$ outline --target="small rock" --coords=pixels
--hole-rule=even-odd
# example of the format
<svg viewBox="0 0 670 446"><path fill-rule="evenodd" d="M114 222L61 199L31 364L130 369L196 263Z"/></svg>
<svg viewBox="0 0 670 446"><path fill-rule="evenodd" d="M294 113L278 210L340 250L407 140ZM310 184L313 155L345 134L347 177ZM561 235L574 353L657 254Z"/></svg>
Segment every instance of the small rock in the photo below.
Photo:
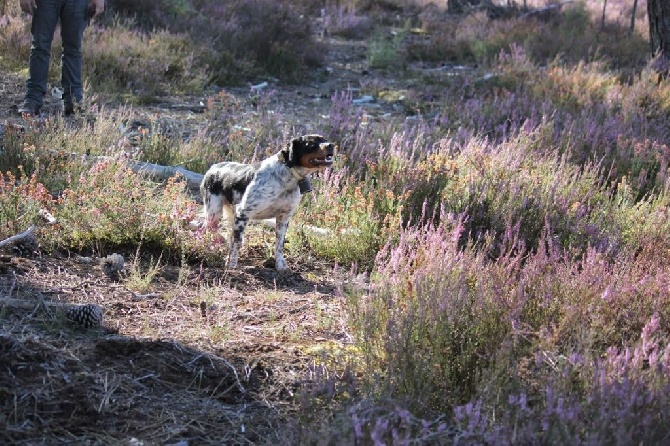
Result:
<svg viewBox="0 0 670 446"><path fill-rule="evenodd" d="M101 259L100 266L103 272L108 276L113 279L118 279L121 272L123 271L125 262L122 255L114 253Z"/></svg>
<svg viewBox="0 0 670 446"><path fill-rule="evenodd" d="M368 104L374 102L374 97L372 96L366 95L359 98L352 100L353 105L357 105Z"/></svg>
<svg viewBox="0 0 670 446"><path fill-rule="evenodd" d="M269 85L266 81L255 85L253 85L249 88L253 91L259 91L265 89Z"/></svg>

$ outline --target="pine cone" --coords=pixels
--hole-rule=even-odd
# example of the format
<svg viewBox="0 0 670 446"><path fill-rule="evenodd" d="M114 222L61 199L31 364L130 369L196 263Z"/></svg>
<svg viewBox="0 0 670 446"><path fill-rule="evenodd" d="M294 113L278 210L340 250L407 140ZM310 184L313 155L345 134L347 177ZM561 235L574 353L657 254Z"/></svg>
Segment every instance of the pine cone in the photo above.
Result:
<svg viewBox="0 0 670 446"><path fill-rule="evenodd" d="M103 316L103 312L100 306L93 304L86 304L73 307L67 311L66 316L72 323L83 328L89 328L99 326L102 324Z"/></svg>

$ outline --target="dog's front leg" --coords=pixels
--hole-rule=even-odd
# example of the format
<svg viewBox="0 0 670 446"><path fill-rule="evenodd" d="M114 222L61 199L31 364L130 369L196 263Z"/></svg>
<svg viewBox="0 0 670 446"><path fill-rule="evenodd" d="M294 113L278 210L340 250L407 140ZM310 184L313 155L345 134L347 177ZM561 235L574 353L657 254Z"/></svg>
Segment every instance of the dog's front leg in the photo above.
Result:
<svg viewBox="0 0 670 446"><path fill-rule="evenodd" d="M228 266L227 264L228 269L236 269L238 263L239 251L242 245L244 232L249 218L244 214L240 214L235 216L232 235L231 234L230 244Z"/></svg>
<svg viewBox="0 0 670 446"><path fill-rule="evenodd" d="M289 218L283 216L281 217L278 216L276 219L276 235L275 258L275 266L277 271L286 271L288 268L284 256L284 246L286 233L288 228L288 224Z"/></svg>

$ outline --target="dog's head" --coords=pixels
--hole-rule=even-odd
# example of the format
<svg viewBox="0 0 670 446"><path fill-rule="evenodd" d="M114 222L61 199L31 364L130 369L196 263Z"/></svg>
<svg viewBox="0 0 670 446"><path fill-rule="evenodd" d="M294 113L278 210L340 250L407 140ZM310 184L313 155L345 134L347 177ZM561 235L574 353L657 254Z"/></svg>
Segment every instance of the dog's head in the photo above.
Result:
<svg viewBox="0 0 670 446"><path fill-rule="evenodd" d="M332 166L337 148L335 144L328 141L321 135L313 134L296 137L290 142L285 150L281 150L288 167L300 167L312 170L322 170L328 167Z"/></svg>

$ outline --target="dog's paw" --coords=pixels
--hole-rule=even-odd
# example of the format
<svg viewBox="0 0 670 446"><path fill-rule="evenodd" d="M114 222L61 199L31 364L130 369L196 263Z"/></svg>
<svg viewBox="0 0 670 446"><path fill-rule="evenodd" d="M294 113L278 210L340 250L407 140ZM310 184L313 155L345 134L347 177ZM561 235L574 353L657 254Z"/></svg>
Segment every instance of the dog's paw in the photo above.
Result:
<svg viewBox="0 0 670 446"><path fill-rule="evenodd" d="M265 268L270 269L274 268L277 272L290 272L290 269L286 263L287 262L280 263L275 261L274 258L268 258L261 264Z"/></svg>
<svg viewBox="0 0 670 446"><path fill-rule="evenodd" d="M283 256L278 256L275 261L275 268L278 272L282 272L287 271L289 270L288 266Z"/></svg>
<svg viewBox="0 0 670 446"><path fill-rule="evenodd" d="M195 219L188 222L188 226L190 230L197 231L203 231L207 229L205 222L201 220L195 220Z"/></svg>

